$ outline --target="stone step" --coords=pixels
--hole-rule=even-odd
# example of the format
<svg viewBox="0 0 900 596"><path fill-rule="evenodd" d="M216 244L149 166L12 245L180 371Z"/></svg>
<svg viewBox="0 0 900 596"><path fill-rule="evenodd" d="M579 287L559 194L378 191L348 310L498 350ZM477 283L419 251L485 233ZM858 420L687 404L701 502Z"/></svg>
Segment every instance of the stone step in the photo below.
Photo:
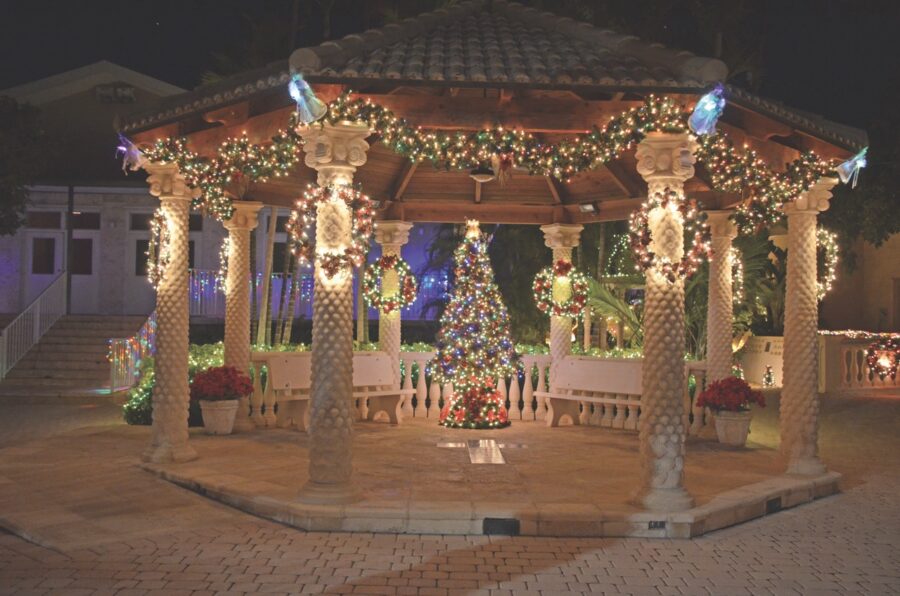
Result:
<svg viewBox="0 0 900 596"><path fill-rule="evenodd" d="M107 356L108 352L107 347L90 347L90 349L65 350L63 349L47 349L46 346L42 348L40 346L31 350L20 361L20 363L31 362L39 362L47 364L66 361L83 362L108 362Z"/></svg>
<svg viewBox="0 0 900 596"><path fill-rule="evenodd" d="M91 359L63 359L55 358L51 359L38 357L28 357L24 358L17 363L16 368L23 370L39 370L48 369L73 370L89 370L101 372L109 370L110 365L105 356Z"/></svg>
<svg viewBox="0 0 900 596"><path fill-rule="evenodd" d="M17 366L7 374L7 379L56 379L78 381L88 380L95 381L103 380L109 377L109 369L99 369L95 370L86 368L71 369L51 368L32 369L28 368L21 368Z"/></svg>
<svg viewBox="0 0 900 596"><path fill-rule="evenodd" d="M74 382L70 379L6 379L0 382L0 395L39 395L56 394L61 395L74 393L79 394L87 394L108 393L108 379L101 382L93 381L80 381Z"/></svg>

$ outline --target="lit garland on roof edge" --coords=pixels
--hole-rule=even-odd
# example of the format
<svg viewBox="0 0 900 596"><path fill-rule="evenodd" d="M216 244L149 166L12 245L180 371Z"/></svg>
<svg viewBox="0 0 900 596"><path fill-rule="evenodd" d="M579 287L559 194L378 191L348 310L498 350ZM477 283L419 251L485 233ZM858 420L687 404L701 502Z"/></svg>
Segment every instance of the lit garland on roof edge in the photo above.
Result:
<svg viewBox="0 0 900 596"><path fill-rule="evenodd" d="M566 181L581 172L596 168L616 158L642 140L648 132L692 132L688 122L694 114L668 97L649 96L643 104L613 117L601 128L555 145L542 143L526 131L499 127L487 130L447 132L415 127L385 107L363 98L350 99L349 91L330 103L325 118L328 122L353 121L366 122L389 148L415 162L429 161L435 168L447 170L489 168L501 155L507 168L521 167L536 175L549 176ZM784 173L776 173L752 150L745 146L740 153L723 132L713 132L718 112L714 109L704 120L697 158L709 170L715 190L740 194L745 200L734 217L742 231L755 231L782 218L781 206L807 189L817 180L836 171L854 181L865 161L865 153L842 164L836 164L807 151L788 165ZM163 139L142 151L150 161L176 162L191 186L202 190L194 206L220 219L231 216L231 200L225 189L232 183L261 182L270 177L283 175L297 163L300 144L298 129L308 125L307 120L318 115L318 110L311 110L306 119L299 108L292 114L288 129L273 136L269 144L254 145L245 137L225 140L213 159L201 157L189 151L185 139ZM293 95L307 101L300 88L291 87Z"/></svg>

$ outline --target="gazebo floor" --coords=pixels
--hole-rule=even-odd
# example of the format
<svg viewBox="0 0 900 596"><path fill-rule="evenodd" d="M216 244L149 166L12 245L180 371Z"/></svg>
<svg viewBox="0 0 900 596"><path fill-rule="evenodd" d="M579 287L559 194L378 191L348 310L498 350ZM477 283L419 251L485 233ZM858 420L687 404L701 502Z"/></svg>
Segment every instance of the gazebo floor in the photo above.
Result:
<svg viewBox="0 0 900 596"><path fill-rule="evenodd" d="M201 458L191 463L172 465L143 464L144 468L172 482L248 512L307 530L450 534L477 534L488 533L557 536L623 536L688 538L758 517L838 492L839 473L829 473L815 478L783 475L784 464L776 451L752 442L744 449L728 449L709 439L689 439L687 447L685 485L696 501L693 510L669 514L646 512L631 502L640 477L637 433L589 426L546 427L541 423L515 421L508 429L493 431L465 431L440 428L433 419L407 419L399 427L377 422L355 424L353 481L363 499L350 505L307 505L297 501L298 492L307 480L307 434L280 429L262 430L222 437L193 433L191 439ZM494 439L501 444L505 464L473 464L465 447L438 446L442 443L463 443L472 439Z"/></svg>

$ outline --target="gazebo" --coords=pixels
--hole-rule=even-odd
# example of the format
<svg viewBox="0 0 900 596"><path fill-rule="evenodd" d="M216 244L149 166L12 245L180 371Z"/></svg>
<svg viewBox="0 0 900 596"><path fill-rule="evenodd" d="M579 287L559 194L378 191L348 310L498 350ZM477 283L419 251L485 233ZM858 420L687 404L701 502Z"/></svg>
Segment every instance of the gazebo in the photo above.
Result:
<svg viewBox="0 0 900 596"><path fill-rule="evenodd" d="M264 204L291 208L308 185L358 185L376 201L376 240L387 254L399 254L415 222L479 222L540 225L554 261L569 261L585 223L625 219L644 208L651 257L670 264L684 262L684 218L653 198L669 192L679 201L693 201L709 218L711 238L707 381L729 377L732 363L732 279L727 253L739 228L747 229L784 214L787 218L789 255L780 441L792 476L818 478L826 472L817 455L817 385L816 218L828 205L837 165L867 144L864 133L731 87L714 142L684 127L683 120L700 97L728 75L725 64L501 0L471 0L378 29L294 51L289 59L166 100L154 112L135 115L121 129L144 153L140 163L168 221L168 265L157 290L158 339L152 441L144 456L149 463L186 462L196 457L187 428L188 376L187 216L193 199L221 215L230 237L226 299L225 362L246 370L250 361L249 235ZM684 283L682 274L650 266L647 271L640 439L642 476L637 499L647 511L669 513L690 509L693 500L683 487L686 412L683 405ZM317 262L314 297L309 478L299 501L328 505L353 501L351 389L352 339L352 290L349 272L327 277ZM323 203L317 208L316 245L338 251L351 242L350 212L344 205ZM295 106L286 90L293 73L300 73L332 111L320 122L294 127ZM551 373L571 353L571 319L551 318ZM400 318L398 313L380 320L380 348L397 361L394 372L399 387ZM217 186L200 181L199 166L220 169ZM385 276L385 292L397 280Z"/></svg>

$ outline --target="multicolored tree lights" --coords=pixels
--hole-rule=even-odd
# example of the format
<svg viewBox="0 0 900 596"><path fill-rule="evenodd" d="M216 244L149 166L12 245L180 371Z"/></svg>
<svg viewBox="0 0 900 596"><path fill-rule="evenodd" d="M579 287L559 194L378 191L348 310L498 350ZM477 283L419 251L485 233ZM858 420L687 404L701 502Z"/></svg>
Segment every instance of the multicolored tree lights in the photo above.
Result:
<svg viewBox="0 0 900 596"><path fill-rule="evenodd" d="M480 231L478 221L468 220L465 238L454 254L455 288L441 320L441 326L436 343L436 356L432 363L432 372L439 383L453 383L454 395L441 411L440 424L447 427L476 429L504 427L510 423L502 397L494 384L494 379L506 377L515 372L515 353L509 330L509 317L493 275L488 252L488 243Z"/></svg>

